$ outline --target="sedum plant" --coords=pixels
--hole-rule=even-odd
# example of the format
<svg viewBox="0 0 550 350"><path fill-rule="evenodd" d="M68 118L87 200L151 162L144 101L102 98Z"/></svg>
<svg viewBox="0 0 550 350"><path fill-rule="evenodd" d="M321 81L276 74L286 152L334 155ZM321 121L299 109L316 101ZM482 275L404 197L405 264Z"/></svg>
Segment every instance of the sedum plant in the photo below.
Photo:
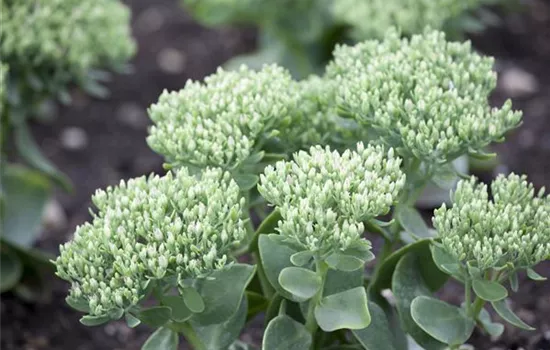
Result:
<svg viewBox="0 0 550 350"><path fill-rule="evenodd" d="M0 52L2 84L0 98L0 121L2 133L0 140L0 215L2 264L7 268L3 271L0 287L1 292L12 290L26 299L39 299L42 293L38 293L35 287L44 269L51 269L42 253L31 248L39 231L43 209L55 183L67 191L71 189L70 180L43 156L28 127L28 123L32 118L41 117L45 101L57 98L66 104L70 102L69 88L74 84L96 97L105 97L107 91L99 84L109 76L99 69L123 70L126 62L135 52L135 42L130 38L129 9L118 1L107 0L93 1L58 0L40 1L0 0L2 23L0 27ZM18 164L8 163L8 161L20 160L34 169ZM9 147L14 150L13 154L7 152Z"/></svg>
<svg viewBox="0 0 550 350"><path fill-rule="evenodd" d="M489 157L481 151L488 143L502 140L507 132L520 124L521 113L513 111L508 101L500 108L489 108L486 98L495 83L491 59L474 54L468 44L448 43L442 33L431 30L404 40L394 30L383 40L338 47L325 75L295 82L288 71L272 64L258 71L243 67L237 71L219 71L200 82L188 82L180 92L164 93L148 112L153 120L148 145L166 158L168 175L130 180L93 196L96 209L91 222L77 228L73 241L66 244L55 262L59 276L72 283L67 303L88 314L80 321L86 325L96 325L124 317L131 327L143 322L156 329L144 345L144 349L176 349L181 334L194 349L256 349L238 338L245 324L261 314L265 325L261 346L263 350L312 349L407 350L410 338L427 350L464 349L475 327L496 337L504 330L484 307L487 302L506 321L520 328L532 329L514 314L506 301L508 280L512 291L518 290L517 273L525 270L532 279L543 280L532 268L550 257L548 236L550 199L518 175L500 176L491 184L491 193L473 178L460 181L451 196L453 202L436 210L431 230L413 204L430 180L448 191L459 175L452 165L453 160L467 154ZM452 277L465 286L463 305L451 305L433 296ZM380 244L374 248L365 231Z"/></svg>

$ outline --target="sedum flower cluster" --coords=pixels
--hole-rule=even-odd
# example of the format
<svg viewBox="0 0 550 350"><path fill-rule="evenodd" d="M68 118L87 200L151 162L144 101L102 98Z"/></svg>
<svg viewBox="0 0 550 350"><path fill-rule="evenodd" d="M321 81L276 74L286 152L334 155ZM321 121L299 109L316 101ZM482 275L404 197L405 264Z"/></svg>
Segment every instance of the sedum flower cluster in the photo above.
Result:
<svg viewBox="0 0 550 350"><path fill-rule="evenodd" d="M336 83L336 102L341 110L368 127L386 144L395 148L402 157L413 157L432 164L446 163L468 152L476 152L494 141L501 139L507 131L517 126L521 119L521 112L511 111L511 102L507 101L501 108L490 109L487 99L489 94L496 84L496 77L492 69L493 59L481 56L473 52L469 43L446 42L444 33L428 30L421 35L415 35L408 39L401 39L399 33L391 30L382 42L368 41L352 46L340 46L336 48L334 61L327 66L327 77Z"/></svg>
<svg viewBox="0 0 550 350"><path fill-rule="evenodd" d="M392 148L386 152L382 146L365 146L360 142L354 151L348 149L342 153L318 146L311 147L309 152L301 151L296 153L293 161L281 161L272 166L268 166L260 178L259 191L266 200L279 208L283 220L279 221L278 231L293 243L304 249L323 255L328 253L353 247L360 240L364 230L363 222L388 212L405 182L405 175L400 171L401 159L395 156Z"/></svg>
<svg viewBox="0 0 550 350"><path fill-rule="evenodd" d="M84 84L90 70L96 68L119 68L135 53L135 44L130 35L130 10L119 1L107 0L59 0L37 1L24 0L20 1L1 0L2 23L0 30L0 56L10 67L10 75L14 75L20 94L54 94L71 82ZM34 95L30 98L44 97ZM26 95L25 103L29 103Z"/></svg>
<svg viewBox="0 0 550 350"><path fill-rule="evenodd" d="M473 262L475 266L483 270L502 267L511 262L515 268L529 268L542 261L550 258L550 196L544 194L544 187L536 194L532 184L527 182L526 177L512 174L506 177L501 174L491 185L492 200L490 200L487 185L476 182L475 178L460 181L453 195L453 206L449 209L445 204L435 211L433 222L441 238L444 249L458 260L465 262Z"/></svg>
<svg viewBox="0 0 550 350"><path fill-rule="evenodd" d="M358 40L377 38L383 38L388 28L393 27L399 27L405 35L420 33L427 26L438 29L443 29L448 21L458 17L469 10L476 9L489 1L485 0L465 0L459 1L449 0L352 0L340 0L332 2L332 13L337 21L351 26L353 37Z"/></svg>
<svg viewBox="0 0 550 350"><path fill-rule="evenodd" d="M87 301L91 315L103 315L115 309L132 307L140 301L150 280L173 278L179 281L207 276L210 272L224 268L230 261L228 254L246 235L245 224L241 218L245 200L239 196L239 189L228 173L218 169L207 169L199 179L189 175L185 168L174 174L170 173L162 177L156 176L142 177L121 182L119 186L97 191L92 200L98 210L93 216L92 222L78 227L72 241L61 246L60 255L55 262L58 276L72 283L69 299Z"/></svg>
<svg viewBox="0 0 550 350"><path fill-rule="evenodd" d="M187 82L184 89L177 92L164 92L160 97L158 102L150 107L149 114L154 124L147 139L149 146L155 151L161 154L171 163L198 167L213 166L229 169L235 168L253 154L260 150L264 142L276 134L275 130L288 120L297 109L298 99L295 83L288 72L284 69L275 65L268 65L258 72L243 66L237 71L225 71L220 68L216 73L205 78L204 83L192 81Z"/></svg>

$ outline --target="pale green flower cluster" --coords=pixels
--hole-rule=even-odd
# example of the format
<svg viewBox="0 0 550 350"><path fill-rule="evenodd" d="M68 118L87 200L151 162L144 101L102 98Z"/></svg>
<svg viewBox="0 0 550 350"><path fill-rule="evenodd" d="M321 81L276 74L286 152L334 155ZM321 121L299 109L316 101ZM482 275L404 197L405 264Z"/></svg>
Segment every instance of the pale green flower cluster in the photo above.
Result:
<svg viewBox="0 0 550 350"><path fill-rule="evenodd" d="M464 262L473 262L475 266L483 270L502 267L509 263L518 268L532 267L539 262L550 258L550 197L544 194L544 187L536 195L532 184L528 183L525 176L512 174L506 177L501 174L491 185L493 200L489 200L488 188L485 184L477 183L475 178L460 181L453 195L453 206L449 209L445 204L435 211L433 222L441 238L443 247L446 251L457 259Z"/></svg>
<svg viewBox="0 0 550 350"><path fill-rule="evenodd" d="M241 217L245 202L239 193L239 188L227 172L217 169L207 169L199 179L188 174L185 168L174 174L170 173L162 177L157 176L143 177L121 182L119 186L97 191L92 200L97 209L92 222L78 227L72 241L60 246L60 255L55 262L58 276L72 283L70 299L87 301L92 315L103 315L114 309L126 308L138 303L144 295L144 291L150 280L174 278L178 283L189 278L203 277L215 270L221 269L231 262L228 254L246 235L245 225Z"/></svg>
<svg viewBox="0 0 550 350"><path fill-rule="evenodd" d="M318 146L311 147L309 152L301 151L296 153L293 161L281 161L272 166L268 166L260 178L258 189L264 198L279 209L283 218L279 223L278 229L281 234L303 248L322 255L351 247L360 240L364 230L363 222L388 212L405 183L405 175L400 171L401 159L395 156L392 148L386 152L382 146L365 146L360 142L355 150L347 150L342 153Z"/></svg>
<svg viewBox="0 0 550 350"><path fill-rule="evenodd" d="M158 102L150 107L149 114L154 124L147 139L149 146L155 151L163 155L168 162L178 165L189 165L197 167L212 166L233 169L262 148L263 143L274 135L282 123L287 123L292 113L296 113L298 102L298 96L295 83L288 72L284 69L275 65L267 65L260 71L256 72L243 66L237 71L225 71L220 68L216 73L205 78L204 83L188 81L183 89L177 92L164 92L160 97Z"/></svg>
<svg viewBox="0 0 550 350"><path fill-rule="evenodd" d="M383 38L388 28L397 26L406 35L421 33L426 26L438 29L443 29L447 21L457 17L469 10L477 8L484 4L488 0L463 0L459 1L453 0L338 0L332 2L332 12L336 21L350 25L352 29L352 36L357 40L377 38Z"/></svg>
<svg viewBox="0 0 550 350"><path fill-rule="evenodd" d="M335 51L335 59L327 67L327 77L334 80L336 88L336 102L344 113L353 117L368 127L388 145L394 147L402 157L414 157L432 164L446 163L468 152L479 151L490 143L501 139L507 131L517 126L521 119L521 113L513 111L509 100L500 108L491 109L486 99L496 84L496 76L492 69L493 59L481 56L473 52L469 43L446 42L444 33L427 30L421 35L415 35L410 39L401 39L397 31L389 31L382 42L368 41L352 46L339 46Z"/></svg>
<svg viewBox="0 0 550 350"><path fill-rule="evenodd" d="M23 0L19 1L1 0L2 24L0 28L0 56L10 67L10 73L17 77L18 88L21 94L29 94L28 90L53 93L70 82L82 83L87 77L89 70L95 68L119 68L135 53L135 44L130 35L130 10L119 1L107 0L55 0L41 1Z"/></svg>

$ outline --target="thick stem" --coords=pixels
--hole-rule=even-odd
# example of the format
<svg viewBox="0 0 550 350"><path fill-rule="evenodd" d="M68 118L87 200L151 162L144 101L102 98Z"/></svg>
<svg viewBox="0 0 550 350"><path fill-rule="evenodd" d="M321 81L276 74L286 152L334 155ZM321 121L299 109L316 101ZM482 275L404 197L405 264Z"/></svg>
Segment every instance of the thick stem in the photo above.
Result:
<svg viewBox="0 0 550 350"><path fill-rule="evenodd" d="M179 323L174 327L169 327L174 331L182 333L189 345L195 350L208 350L204 345L191 326L187 321L183 323Z"/></svg>
<svg viewBox="0 0 550 350"><path fill-rule="evenodd" d="M471 313L471 317L475 320L477 319L482 309L485 304L485 300L482 299L478 297L476 297L476 298L473 304L472 303Z"/></svg>
<svg viewBox="0 0 550 350"><path fill-rule="evenodd" d="M314 312L315 308L318 304L322 298L324 285L328 269L328 265L322 261L316 259L316 273L321 279L321 286L319 290L309 302L307 317L305 326L312 336L312 339L315 339L315 334L317 330L318 326L316 321ZM312 343L312 349L314 349L315 344Z"/></svg>
<svg viewBox="0 0 550 350"><path fill-rule="evenodd" d="M465 281L465 300L466 314L469 315L470 315L471 311L471 306L472 308L471 301L471 280L468 278L466 278Z"/></svg>

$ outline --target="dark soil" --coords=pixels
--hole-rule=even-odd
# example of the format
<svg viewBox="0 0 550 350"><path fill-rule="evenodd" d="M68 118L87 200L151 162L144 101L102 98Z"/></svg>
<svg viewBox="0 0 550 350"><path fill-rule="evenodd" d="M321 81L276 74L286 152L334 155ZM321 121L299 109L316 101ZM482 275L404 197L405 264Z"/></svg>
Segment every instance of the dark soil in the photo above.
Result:
<svg viewBox="0 0 550 350"><path fill-rule="evenodd" d="M180 8L175 0L129 0L133 13L133 29L140 50L133 61L134 74L116 75L107 85L112 94L108 100L96 100L75 91L71 107L57 107L55 121L34 126L33 130L47 156L75 183L76 193L68 194L60 191L54 196L60 209L37 243L39 247L55 254L59 244L69 239L75 226L89 219L90 195L98 188L117 183L122 178L129 178L153 172L162 172L162 159L147 148L145 140L148 123L146 108L157 99L163 89L180 89L188 78L199 79L212 72L227 59L254 48L254 32L247 29L207 29L197 24ZM501 79L491 102L499 106L506 98L513 97L514 106L524 112L524 125L508 137L505 143L496 146L502 163L494 172L514 171L527 174L536 185L550 187L550 1L531 0L523 13L503 15L503 25L472 37L474 45L480 51L497 57L496 69L500 72ZM151 331L146 328L129 329L121 322L93 328L82 326L78 321L80 315L65 305L66 284L51 277L53 292L50 302L41 304L25 304L9 294L1 295L1 349L138 349ZM550 349L550 283L535 283L524 279L519 292L513 296L514 308L525 321L538 328L533 332L523 332L508 328L502 338L492 343L486 337L477 333L473 339L478 349ZM445 289L444 296L449 301L460 302L461 289L451 287ZM242 336L243 340L252 341L258 345L259 331L253 324ZM538 272L550 277L550 262L539 266Z"/></svg>

